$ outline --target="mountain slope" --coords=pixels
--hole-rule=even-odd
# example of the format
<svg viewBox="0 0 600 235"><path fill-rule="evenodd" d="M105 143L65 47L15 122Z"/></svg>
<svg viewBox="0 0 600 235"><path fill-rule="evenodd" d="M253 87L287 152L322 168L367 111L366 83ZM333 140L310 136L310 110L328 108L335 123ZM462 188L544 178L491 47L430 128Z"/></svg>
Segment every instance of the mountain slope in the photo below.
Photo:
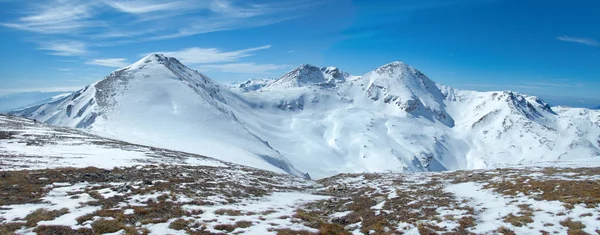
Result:
<svg viewBox="0 0 600 235"><path fill-rule="evenodd" d="M87 128L103 135L135 143L173 149L210 156L223 160L274 171L285 171L292 174L301 175L286 159L250 132L237 121L228 104L236 102L236 96L228 91L223 89L207 77L184 66L175 59L154 54L145 58L128 67L116 71L102 80L86 87L60 100L14 112L14 114L36 119L54 125Z"/></svg>
<svg viewBox="0 0 600 235"><path fill-rule="evenodd" d="M2 96L0 96L0 113L4 113L13 110L23 108L28 106L32 106L41 104L51 102L62 97L63 95L67 95L71 93L66 91L58 92L30 92L14 93Z"/></svg>
<svg viewBox="0 0 600 235"><path fill-rule="evenodd" d="M300 170L318 178L344 173L375 172L432 171L487 168L518 164L535 164L548 161L577 162L595 161L600 155L600 128L598 111L586 109L553 108L538 98L510 92L485 92L463 91L436 84L421 72L401 62L393 62L382 66L362 76L352 76L335 67L298 66L277 80L247 83L251 89L229 89L222 87L203 75L184 66L175 59L157 55L152 55L128 67L116 71L106 78L59 101L14 112L16 114L37 119L55 125L88 128L97 133L133 142L201 154L236 163L300 175Z"/></svg>
<svg viewBox="0 0 600 235"><path fill-rule="evenodd" d="M23 170L71 167L84 168L90 166L107 169L118 167L141 165L153 165L164 164L225 167L230 164L203 156L152 147L137 145L116 140L105 138L78 130L69 128L48 126L28 119L0 114L0 154L2 162L0 170Z"/></svg>

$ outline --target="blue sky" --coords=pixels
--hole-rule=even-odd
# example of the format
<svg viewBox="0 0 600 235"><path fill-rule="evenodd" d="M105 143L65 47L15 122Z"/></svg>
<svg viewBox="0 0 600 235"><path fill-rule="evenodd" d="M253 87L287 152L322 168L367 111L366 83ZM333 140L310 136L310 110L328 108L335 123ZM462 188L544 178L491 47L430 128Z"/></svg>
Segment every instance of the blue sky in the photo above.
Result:
<svg viewBox="0 0 600 235"><path fill-rule="evenodd" d="M600 16L600 0L547 1L529 0L370 0L359 1L339 0L293 0L289 1L269 0L183 0L165 1L143 0L132 1L110 0L89 1L79 0L54 0L38 1L0 0L0 50L4 53L0 60L0 94L27 91L51 91L76 89L100 79L114 70L134 62L149 53L159 52L176 57L185 64L221 82L241 81L252 78L278 77L301 63L338 67L355 75L361 75L383 64L397 60L405 62L422 71L435 81L461 89L485 90L512 90L544 97L549 100L565 97L572 102L583 101L600 105Z"/></svg>

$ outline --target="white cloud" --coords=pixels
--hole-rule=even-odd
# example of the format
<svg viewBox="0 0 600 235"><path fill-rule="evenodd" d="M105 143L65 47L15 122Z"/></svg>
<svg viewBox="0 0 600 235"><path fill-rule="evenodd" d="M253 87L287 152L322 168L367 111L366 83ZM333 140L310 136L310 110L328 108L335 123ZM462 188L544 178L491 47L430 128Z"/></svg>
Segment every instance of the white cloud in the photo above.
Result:
<svg viewBox="0 0 600 235"><path fill-rule="evenodd" d="M183 9L191 7L196 7L192 1L176 1L164 2L143 0L133 1L111 0L107 0L103 2L121 12L133 14L141 14L154 12L165 11L170 11Z"/></svg>
<svg viewBox="0 0 600 235"><path fill-rule="evenodd" d="M83 55L88 52L85 44L79 41L70 41L66 40L64 41L60 41L42 42L39 48L41 50L51 51L49 54L61 56L74 56Z"/></svg>
<svg viewBox="0 0 600 235"><path fill-rule="evenodd" d="M170 57L174 57L183 63L191 65L196 64L220 63L227 62L231 62L236 61L242 58L252 56L251 52L268 49L272 45L266 45L257 47L234 51L224 52L218 49L214 48L200 48L196 47L184 49L179 51L161 52L152 52L159 54L163 54ZM144 56L151 53L147 53L142 56Z"/></svg>
<svg viewBox="0 0 600 235"><path fill-rule="evenodd" d="M222 72L236 73L253 74L257 74L266 73L271 71L285 69L291 67L288 65L264 64L247 63L231 63L227 64L215 64L203 65L198 69L201 71L207 71L214 70Z"/></svg>
<svg viewBox="0 0 600 235"><path fill-rule="evenodd" d="M123 58L109 58L107 59L96 59L89 61L86 62L86 64L92 65L96 65L110 67L115 67L119 68L128 66L130 64Z"/></svg>
<svg viewBox="0 0 600 235"><path fill-rule="evenodd" d="M314 5L314 0L299 0L291 2L278 2L267 4L251 4L245 1L211 0L180 0L170 1L148 0L105 0L97 1L75 0L47 0L42 4L32 1L27 1L28 9L21 9L23 16L0 24L5 27L48 35L61 34L77 37L78 40L104 38L110 39L137 36L136 40L155 40L180 37L211 32L249 28L278 23L298 16L297 10L303 8ZM101 17L111 13L111 18ZM137 42L132 39L129 43ZM140 32L140 28L146 29Z"/></svg>
<svg viewBox="0 0 600 235"><path fill-rule="evenodd" d="M271 6L263 4L262 5L258 4L254 4L245 6L233 5L230 1L226 0L214 0L209 3L209 9L214 12L231 17L238 18L247 18L267 14L268 14L276 9L271 9Z"/></svg>
<svg viewBox="0 0 600 235"><path fill-rule="evenodd" d="M65 72L72 71L72 69L70 68L61 68L57 70Z"/></svg>
<svg viewBox="0 0 600 235"><path fill-rule="evenodd" d="M286 54L290 54L295 52L295 50L290 50L286 52Z"/></svg>
<svg viewBox="0 0 600 235"><path fill-rule="evenodd" d="M233 73L256 74L261 74L276 70L284 69L289 67L288 65L268 64L259 64L248 62L236 62L247 57L253 56L253 52L269 49L272 45L264 45L262 46L233 51L222 51L216 48L200 48L196 47L183 49L178 51L160 52L152 52L163 55L176 58L183 63L189 66L198 68L201 71L216 71ZM139 56L145 56L151 53L147 53Z"/></svg>
<svg viewBox="0 0 600 235"><path fill-rule="evenodd" d="M70 34L89 27L96 27L102 24L96 21L90 21L89 19L94 16L94 9L95 3L86 1L66 0L58 0L42 4L36 4L32 6L32 9L26 11L27 15L19 18L13 22L0 24L6 27L27 31L30 31L43 34Z"/></svg>
<svg viewBox="0 0 600 235"><path fill-rule="evenodd" d="M150 40L159 40L176 38L200 34L215 32L258 27L275 24L295 18L294 16L280 16L278 17L263 19L247 19L222 17L204 18L199 18L194 20L193 23L179 29L177 32L154 37L151 37Z"/></svg>
<svg viewBox="0 0 600 235"><path fill-rule="evenodd" d="M561 36L556 38L561 41L577 43L586 45L591 46L600 46L600 42L594 39L588 38L573 37L567 36Z"/></svg>

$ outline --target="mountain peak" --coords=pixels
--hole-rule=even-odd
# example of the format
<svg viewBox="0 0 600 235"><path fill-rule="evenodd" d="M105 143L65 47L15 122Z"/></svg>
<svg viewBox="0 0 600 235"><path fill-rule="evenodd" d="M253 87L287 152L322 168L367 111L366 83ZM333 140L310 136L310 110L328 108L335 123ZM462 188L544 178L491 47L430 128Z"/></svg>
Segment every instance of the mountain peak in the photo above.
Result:
<svg viewBox="0 0 600 235"><path fill-rule="evenodd" d="M383 75L393 75L401 73L408 73L416 75L420 75L422 73L407 64L400 61L393 61L393 62L383 65L374 70L373 72Z"/></svg>
<svg viewBox="0 0 600 235"><path fill-rule="evenodd" d="M339 69L335 67L318 67L313 65L307 64L303 64L290 71L280 78L267 86L266 88L284 88L301 87L315 85L321 86L325 85L328 86L332 85L336 83L345 81L345 78L349 76L349 74L344 72Z"/></svg>
<svg viewBox="0 0 600 235"><path fill-rule="evenodd" d="M176 65L176 67L182 67L183 65L177 59L172 57L168 57L163 54L157 53L153 53L146 56L129 66L125 67L125 69L130 69L143 68L150 64L161 64L167 66Z"/></svg>
<svg viewBox="0 0 600 235"><path fill-rule="evenodd" d="M297 68L293 70L299 69L298 70L306 69L309 70L320 69L318 68L320 67L309 64L301 64L300 66L296 67Z"/></svg>
<svg viewBox="0 0 600 235"><path fill-rule="evenodd" d="M389 85L399 85L398 80L402 80L402 83L408 85L407 83L411 83L414 85L420 85L424 86L428 89L436 87L434 83L425 75L423 73L407 64L400 61L395 61L390 63L383 65L366 74L365 77L374 78L378 80L388 80Z"/></svg>
<svg viewBox="0 0 600 235"><path fill-rule="evenodd" d="M408 66L407 64L401 61L397 60L384 65L384 66L388 65L389 66Z"/></svg>
<svg viewBox="0 0 600 235"><path fill-rule="evenodd" d="M144 59L152 59L163 60L167 58L169 58L163 54L159 53L152 53L143 58Z"/></svg>

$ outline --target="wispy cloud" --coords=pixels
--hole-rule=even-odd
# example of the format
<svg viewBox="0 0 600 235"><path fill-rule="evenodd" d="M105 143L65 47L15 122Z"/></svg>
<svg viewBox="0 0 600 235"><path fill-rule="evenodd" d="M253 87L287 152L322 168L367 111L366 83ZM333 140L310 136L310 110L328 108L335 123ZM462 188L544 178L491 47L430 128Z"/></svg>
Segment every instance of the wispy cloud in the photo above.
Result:
<svg viewBox="0 0 600 235"><path fill-rule="evenodd" d="M171 2L155 1L142 0L136 1L123 1L107 0L103 2L117 10L123 12L133 14L141 14L155 12L166 11L170 11L183 9L187 7L194 7L194 5L189 5L194 2L188 1L169 1Z"/></svg>
<svg viewBox="0 0 600 235"><path fill-rule="evenodd" d="M93 27L98 25L98 22L95 22L88 20L94 16L94 11L93 9L96 4L90 1L64 0L57 0L41 4L39 3L31 5L30 9L26 11L26 15L12 22L2 23L3 26L16 29L44 34L68 34L79 31L88 27Z"/></svg>
<svg viewBox="0 0 600 235"><path fill-rule="evenodd" d="M224 52L216 48L200 48L196 47L184 49L179 51L161 52L152 52L159 54L163 54L170 57L174 57L181 61L182 63L191 65L198 64L219 63L236 61L242 58L252 56L252 52L268 49L272 45L266 45L258 47L250 48L234 51ZM144 56L151 53L146 53L141 56Z"/></svg>
<svg viewBox="0 0 600 235"><path fill-rule="evenodd" d="M89 61L85 62L87 63L85 64L102 66L111 67L115 67L119 68L124 67L129 65L125 58L109 58L107 59L96 59Z"/></svg>
<svg viewBox="0 0 600 235"><path fill-rule="evenodd" d="M47 0L41 3L37 1L27 1L25 9L18 9L22 16L0 22L0 26L40 34L40 41L69 39L84 42L89 46L103 46L151 40L160 40L220 31L242 29L274 24L301 16L300 9L313 6L318 2L314 0L277 1L266 4L258 4L245 1L215 0L176 0L170 1L148 0L101 0L97 1L77 0ZM104 17L111 14L110 18Z"/></svg>
<svg viewBox="0 0 600 235"><path fill-rule="evenodd" d="M200 18L193 20L193 23L185 27L179 29L177 32L149 38L151 40L159 40L175 38L221 31L227 31L265 26L275 24L295 18L292 14L288 16L282 16L271 18L260 18L256 19L253 17L246 19L242 18L221 16L221 17Z"/></svg>
<svg viewBox="0 0 600 235"><path fill-rule="evenodd" d="M543 88L538 86L522 85L509 85L506 87L518 88L533 89L541 89Z"/></svg>
<svg viewBox="0 0 600 235"><path fill-rule="evenodd" d="M61 56L74 56L83 55L87 53L87 48L84 43L79 41L75 41L63 40L64 41L59 41L41 42L39 49L42 50L50 51L49 54Z"/></svg>
<svg viewBox="0 0 600 235"><path fill-rule="evenodd" d="M78 62L75 60L60 59L59 59L55 59L52 61L61 62L69 63Z"/></svg>
<svg viewBox="0 0 600 235"><path fill-rule="evenodd" d="M65 72L68 72L73 70L70 68L61 68L57 70Z"/></svg>
<svg viewBox="0 0 600 235"><path fill-rule="evenodd" d="M288 65L272 64L259 64L251 62L240 62L242 59L253 56L255 51L256 52L271 48L270 44L261 46L231 51L225 51L215 48L200 48L196 47L183 49L178 51L156 52L152 52L152 53L163 54L170 57L175 57L183 63L189 66L194 67L201 71L213 71L248 74L264 74L273 71L288 68ZM146 53L139 56L145 56L150 53Z"/></svg>
<svg viewBox="0 0 600 235"><path fill-rule="evenodd" d="M539 86L525 85L517 85L497 84L476 84L470 83L472 84L464 84L464 86L469 87L489 88L500 89L513 88L532 89L541 89L543 88Z"/></svg>
<svg viewBox="0 0 600 235"><path fill-rule="evenodd" d="M597 41L597 40L589 38L574 37L566 36L561 36L556 38L561 41L577 43L586 45L591 46L600 46L600 42Z"/></svg>
<svg viewBox="0 0 600 235"><path fill-rule="evenodd" d="M574 84L562 83L544 82L527 82L526 85L542 86L551 87L581 87L584 85L582 84Z"/></svg>
<svg viewBox="0 0 600 235"><path fill-rule="evenodd" d="M214 70L222 72L238 73L249 74L262 74L277 70L285 69L291 67L288 65L266 64L246 63L230 63L228 64L219 64L203 65L198 69L202 71L207 71Z"/></svg>
<svg viewBox="0 0 600 235"><path fill-rule="evenodd" d="M290 54L295 52L295 50L290 50L286 52L286 54Z"/></svg>

